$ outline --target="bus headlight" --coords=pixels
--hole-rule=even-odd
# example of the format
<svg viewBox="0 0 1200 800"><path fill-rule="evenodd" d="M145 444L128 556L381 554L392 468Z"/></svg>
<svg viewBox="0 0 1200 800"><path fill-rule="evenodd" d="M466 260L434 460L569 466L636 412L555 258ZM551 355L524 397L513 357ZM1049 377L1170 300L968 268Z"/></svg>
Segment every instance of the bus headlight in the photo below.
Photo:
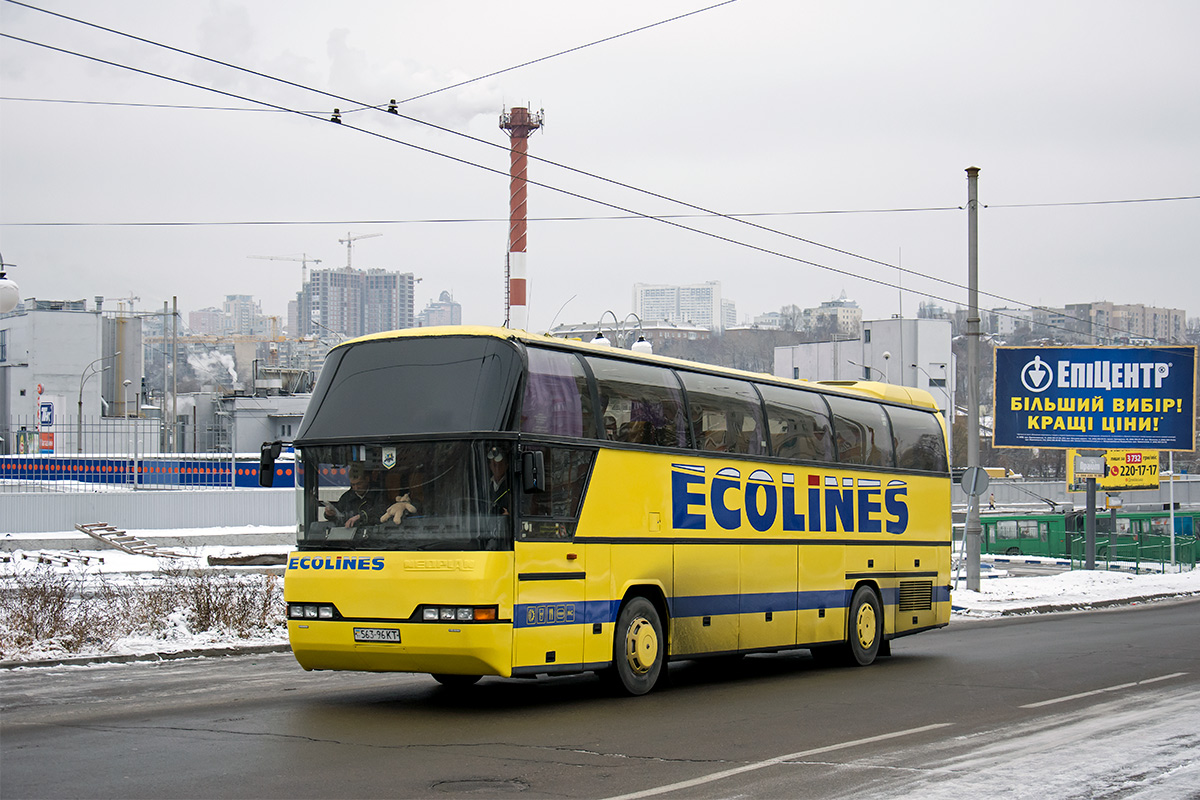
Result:
<svg viewBox="0 0 1200 800"><path fill-rule="evenodd" d="M420 619L425 622L469 622L492 621L497 620L497 608L493 606L482 607L466 606L422 606Z"/></svg>
<svg viewBox="0 0 1200 800"><path fill-rule="evenodd" d="M331 620L339 617L333 604L322 604L288 603L288 619L316 619Z"/></svg>

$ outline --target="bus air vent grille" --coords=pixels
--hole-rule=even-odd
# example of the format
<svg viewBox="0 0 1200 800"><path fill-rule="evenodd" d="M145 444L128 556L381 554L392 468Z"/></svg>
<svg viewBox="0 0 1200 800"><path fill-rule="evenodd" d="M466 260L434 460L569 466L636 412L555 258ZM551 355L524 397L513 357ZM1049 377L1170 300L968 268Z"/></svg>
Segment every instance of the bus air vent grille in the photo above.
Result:
<svg viewBox="0 0 1200 800"><path fill-rule="evenodd" d="M911 611L930 610L932 606L932 581L901 581L899 591L899 611Z"/></svg>

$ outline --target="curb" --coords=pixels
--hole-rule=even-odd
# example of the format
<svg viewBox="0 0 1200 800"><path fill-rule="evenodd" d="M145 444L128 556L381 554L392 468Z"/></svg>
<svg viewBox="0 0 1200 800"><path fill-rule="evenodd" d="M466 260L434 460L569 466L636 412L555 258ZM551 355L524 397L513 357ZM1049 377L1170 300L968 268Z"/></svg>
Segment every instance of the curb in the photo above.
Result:
<svg viewBox="0 0 1200 800"><path fill-rule="evenodd" d="M1088 602L1034 605L991 611L980 608L975 609L951 605L952 612L969 615L974 613L985 614L995 617L1003 617L1080 611L1109 608L1164 600L1200 597L1200 592L1172 592L1166 593ZM987 618L981 616L974 619Z"/></svg>
<svg viewBox="0 0 1200 800"><path fill-rule="evenodd" d="M24 661L0 661L0 670L23 668L69 666L83 666L97 664L168 661L194 658L279 653L292 652L289 644L266 645L201 648L161 653L84 656L67 658Z"/></svg>

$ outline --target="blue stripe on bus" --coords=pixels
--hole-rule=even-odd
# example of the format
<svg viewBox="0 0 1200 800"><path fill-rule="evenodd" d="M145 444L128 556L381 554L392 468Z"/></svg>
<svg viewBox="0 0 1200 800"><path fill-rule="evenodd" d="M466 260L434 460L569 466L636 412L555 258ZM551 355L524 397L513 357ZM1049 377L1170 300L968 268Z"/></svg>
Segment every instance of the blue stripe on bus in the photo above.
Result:
<svg viewBox="0 0 1200 800"><path fill-rule="evenodd" d="M822 591L788 592L690 596L680 596L668 599L672 617L677 619L684 618L777 612L846 609L851 601L852 590L828 590ZM602 624L615 622L621 603L617 600L556 602L517 605L514 612L514 628L541 627L553 625ZM950 586L933 586L932 601L938 603L950 601ZM898 601L898 589L883 588L884 606L895 606Z"/></svg>

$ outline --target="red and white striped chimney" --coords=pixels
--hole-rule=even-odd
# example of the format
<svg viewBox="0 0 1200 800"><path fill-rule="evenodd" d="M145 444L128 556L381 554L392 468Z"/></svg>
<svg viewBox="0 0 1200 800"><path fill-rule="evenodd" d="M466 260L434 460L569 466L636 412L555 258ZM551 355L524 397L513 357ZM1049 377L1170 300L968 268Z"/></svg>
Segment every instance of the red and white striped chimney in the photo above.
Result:
<svg viewBox="0 0 1200 800"><path fill-rule="evenodd" d="M515 107L500 116L500 128L510 132L510 225L508 253L506 267L507 277L505 318L507 328L526 329L528 316L527 309L526 234L527 212L526 206L527 192L526 182L528 137L543 125L544 117L542 111L532 115L527 107Z"/></svg>

